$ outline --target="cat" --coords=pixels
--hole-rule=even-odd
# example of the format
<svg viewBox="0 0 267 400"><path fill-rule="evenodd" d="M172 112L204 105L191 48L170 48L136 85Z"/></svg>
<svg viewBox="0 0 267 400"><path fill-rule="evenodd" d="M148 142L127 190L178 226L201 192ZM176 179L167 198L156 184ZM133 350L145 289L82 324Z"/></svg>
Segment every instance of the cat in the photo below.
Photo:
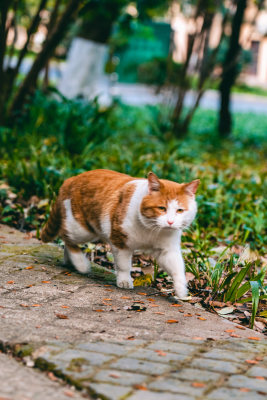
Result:
<svg viewBox="0 0 267 400"><path fill-rule="evenodd" d="M134 287L130 273L133 250L140 250L155 256L160 267L166 271L172 277L176 294L179 298L187 297L187 288L184 263L180 247L182 230L188 227L195 217L197 210L195 195L200 180L195 180L189 183L178 183L158 178L153 172L149 173L147 179L137 178L110 170L99 169L86 172L68 179L63 184L60 189L59 194L52 208L49 219L41 233L42 242L48 242L59 235L65 243L64 256L65 264L71 263L80 273L86 274L90 272L90 263L78 245L92 241L100 240L109 243L112 249L116 266L117 287L130 289Z"/></svg>

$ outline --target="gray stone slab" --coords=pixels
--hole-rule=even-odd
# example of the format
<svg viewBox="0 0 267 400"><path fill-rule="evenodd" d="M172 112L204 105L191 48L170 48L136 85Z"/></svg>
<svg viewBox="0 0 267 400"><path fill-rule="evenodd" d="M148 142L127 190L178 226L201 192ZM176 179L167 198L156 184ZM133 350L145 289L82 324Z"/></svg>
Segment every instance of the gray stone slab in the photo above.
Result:
<svg viewBox="0 0 267 400"><path fill-rule="evenodd" d="M151 361L166 363L176 363L180 361L184 361L187 357L186 355L182 354L172 353L158 352L154 350L144 349L140 349L131 353L130 357L134 358L143 359Z"/></svg>
<svg viewBox="0 0 267 400"><path fill-rule="evenodd" d="M263 392L267 394L267 381L248 377L241 375L232 375L227 382L227 386L238 388L248 388L252 390Z"/></svg>
<svg viewBox="0 0 267 400"><path fill-rule="evenodd" d="M62 361L69 363L77 359L82 359L86 360L89 364L93 365L97 365L101 366L104 363L111 360L112 356L94 352L78 350L74 349L68 349L66 350L61 352L55 355L51 354L47 358L47 359L52 362L57 363L57 360ZM45 356L42 357L45 358Z"/></svg>
<svg viewBox="0 0 267 400"><path fill-rule="evenodd" d="M210 400L229 400L227 399L236 400L264 400L266 399L265 395L262 395L256 392L251 391L247 392L244 392L237 389L220 388L215 390L208 394L206 398Z"/></svg>
<svg viewBox="0 0 267 400"><path fill-rule="evenodd" d="M60 382L51 381L46 375L35 369L29 368L25 366L6 355L0 353L0 398L3 398L11 400L66 400L72 398L75 400L80 400L84 399L81 392L62 386Z"/></svg>
<svg viewBox="0 0 267 400"><path fill-rule="evenodd" d="M184 380L194 381L197 379L198 381L205 382L213 382L217 381L220 377L221 376L219 373L208 371L197 369L188 368L184 368L176 372L172 372L169 376L172 378L176 379L176 378Z"/></svg>
<svg viewBox="0 0 267 400"><path fill-rule="evenodd" d="M196 388L192 386L190 382L183 382L177 379L160 378L149 384L148 387L149 389L159 391L165 392L169 392L185 394L193 396L198 396L202 395L202 394L206 388L206 386L203 388ZM198 380L197 376L195 380Z"/></svg>
<svg viewBox="0 0 267 400"><path fill-rule="evenodd" d="M103 396L105 396L105 399L112 400L119 400L123 398L129 393L132 391L132 388L130 387L121 386L108 384L100 383L89 383L84 385L88 387L89 391L93 391L96 395Z"/></svg>
<svg viewBox="0 0 267 400"><path fill-rule="evenodd" d="M178 394L164 393L164 396L161 392L143 391L139 390L141 391L136 392L127 398L127 400L195 400L195 398L193 397L182 394Z"/></svg>
<svg viewBox="0 0 267 400"><path fill-rule="evenodd" d="M219 360L215 360L200 358L196 358L191 362L191 367L198 368L205 370L209 370L217 372L230 373L237 373L241 371L240 365L232 362Z"/></svg>
<svg viewBox="0 0 267 400"><path fill-rule="evenodd" d="M132 372L128 372L111 369L105 370L106 369L99 371L93 378L94 381L106 382L111 383L122 385L130 385L141 384L145 382L148 378L148 376L147 375L139 374Z"/></svg>
<svg viewBox="0 0 267 400"><path fill-rule="evenodd" d="M260 366L253 366L247 373L248 376L252 376L254 377L258 376L259 377L263 377L267 379L267 368L264 368Z"/></svg>
<svg viewBox="0 0 267 400"><path fill-rule="evenodd" d="M215 348L205 353L201 354L202 357L212 359L224 360L233 361L233 353L234 352L223 349L219 349ZM253 358L253 353L244 351L239 351L241 352L235 352L235 361L239 360L242 361Z"/></svg>
<svg viewBox="0 0 267 400"><path fill-rule="evenodd" d="M131 358L122 358L117 361L109 365L110 368L121 370L137 372L138 373L142 373L150 375L159 375L164 373L170 370L171 368L172 367L167 364L157 363Z"/></svg>
<svg viewBox="0 0 267 400"><path fill-rule="evenodd" d="M162 341L160 340L154 343L153 343L148 346L148 349L158 350L167 351L174 353L182 354L187 355L191 354L196 351L196 347L189 344L184 344L176 342L174 342Z"/></svg>
<svg viewBox="0 0 267 400"><path fill-rule="evenodd" d="M88 342L79 344L75 347L78 349L90 351L94 352L98 352L107 354L111 354L119 356L126 355L128 352L133 351L133 346L125 344L122 345L113 343L105 342L101 342L97 341L99 342Z"/></svg>

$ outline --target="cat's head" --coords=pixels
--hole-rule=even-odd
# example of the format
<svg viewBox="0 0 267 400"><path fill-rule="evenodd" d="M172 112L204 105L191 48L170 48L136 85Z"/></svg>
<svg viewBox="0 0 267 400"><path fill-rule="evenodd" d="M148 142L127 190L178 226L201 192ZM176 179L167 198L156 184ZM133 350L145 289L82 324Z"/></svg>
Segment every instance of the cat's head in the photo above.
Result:
<svg viewBox="0 0 267 400"><path fill-rule="evenodd" d="M195 180L189 183L181 183L181 184L166 180L159 180L157 176L152 172L148 173L148 194L143 198L140 209L142 220L147 227L151 227L151 229L184 229L188 227L195 217L197 210L197 205L195 199L195 194L200 181L199 180Z"/></svg>

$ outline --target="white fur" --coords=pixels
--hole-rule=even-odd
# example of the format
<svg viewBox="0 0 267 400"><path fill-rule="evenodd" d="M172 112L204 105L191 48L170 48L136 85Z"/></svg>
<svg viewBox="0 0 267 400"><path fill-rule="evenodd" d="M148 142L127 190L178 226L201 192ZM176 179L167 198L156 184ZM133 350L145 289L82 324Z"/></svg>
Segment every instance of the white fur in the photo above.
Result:
<svg viewBox="0 0 267 400"><path fill-rule="evenodd" d="M169 201L166 212L153 221L145 217L141 214L140 209L143 197L148 194L148 180L136 180L127 184L134 184L136 188L130 201L128 208L122 227L128 237L127 246L131 252L128 252L128 255L124 254L120 259L123 260L123 271L118 272L117 282L118 286L120 280L127 280L127 275L129 278L129 272L126 272L131 260L131 255L134 250L142 250L150 253L156 257L160 266L172 276L176 293L180 297L185 297L187 293L184 262L182 257L180 245L182 229L188 227L196 215L197 207L195 200L192 196L188 205L188 210L181 213L177 213L177 209L182 208L178 203L176 199ZM121 250L117 249L117 259L122 254ZM174 222L170 226L168 221ZM122 270L121 266L118 271Z"/></svg>
<svg viewBox="0 0 267 400"><path fill-rule="evenodd" d="M76 252L71 251L65 244L64 255L64 260L65 264L68 264L69 262L75 267L77 271L83 274L85 274L90 272L91 266L89 261L83 253L82 251Z"/></svg>
<svg viewBox="0 0 267 400"><path fill-rule="evenodd" d="M106 239L110 238L111 232L111 223L110 218L108 214L106 214L101 218L100 225L101 223L102 237L103 235Z"/></svg>
<svg viewBox="0 0 267 400"><path fill-rule="evenodd" d="M88 242L94 239L94 235L92 234L79 223L74 217L72 211L71 205L71 201L70 199L66 199L65 201L64 199L64 204L66 211L66 228L68 235L69 239L74 243L76 244L80 244Z"/></svg>

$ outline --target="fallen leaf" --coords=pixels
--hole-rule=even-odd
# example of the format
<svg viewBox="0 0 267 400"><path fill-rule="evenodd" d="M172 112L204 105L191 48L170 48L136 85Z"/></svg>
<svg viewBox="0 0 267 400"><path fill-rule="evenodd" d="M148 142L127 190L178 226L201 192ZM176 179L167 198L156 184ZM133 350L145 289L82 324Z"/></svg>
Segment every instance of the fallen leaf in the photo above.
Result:
<svg viewBox="0 0 267 400"><path fill-rule="evenodd" d="M261 380L265 380L265 378L261 376L256 376L255 379Z"/></svg>
<svg viewBox="0 0 267 400"><path fill-rule="evenodd" d="M63 392L66 396L70 397L74 397L74 393L68 390L66 390Z"/></svg>
<svg viewBox="0 0 267 400"><path fill-rule="evenodd" d="M146 299L151 302L155 302L157 300L150 298Z"/></svg>
<svg viewBox="0 0 267 400"><path fill-rule="evenodd" d="M184 317L190 317L194 316L190 313L186 314L184 314Z"/></svg>
<svg viewBox="0 0 267 400"><path fill-rule="evenodd" d="M231 333L230 336L236 338L241 338L241 336L237 334L233 333Z"/></svg>
<svg viewBox="0 0 267 400"><path fill-rule="evenodd" d="M56 317L60 319L68 319L68 316L63 314L56 314Z"/></svg>
<svg viewBox="0 0 267 400"><path fill-rule="evenodd" d="M112 285L105 284L104 287L110 287Z"/></svg>
<svg viewBox="0 0 267 400"><path fill-rule="evenodd" d="M33 266L29 266L24 268L26 269L24 270L30 270L34 268Z"/></svg>
<svg viewBox="0 0 267 400"><path fill-rule="evenodd" d="M155 350L156 353L160 356L165 356L168 354L166 353L161 350Z"/></svg>
<svg viewBox="0 0 267 400"><path fill-rule="evenodd" d="M193 340L204 340L204 338L203 337L199 337L195 336L197 337L193 337Z"/></svg>
<svg viewBox="0 0 267 400"><path fill-rule="evenodd" d="M112 299L108 298L104 298L103 301L112 301Z"/></svg>
<svg viewBox="0 0 267 400"><path fill-rule="evenodd" d="M69 306L62 305L61 308L69 308Z"/></svg>
<svg viewBox="0 0 267 400"><path fill-rule="evenodd" d="M42 305L40 304L35 304L31 305L31 307L40 307Z"/></svg>
<svg viewBox="0 0 267 400"><path fill-rule="evenodd" d="M216 310L217 313L221 315L224 315L232 313L235 309L235 307L231 306L229 307L225 307L219 310Z"/></svg>
<svg viewBox="0 0 267 400"><path fill-rule="evenodd" d="M225 303L224 302L214 301L209 301L209 304L215 307L217 307L221 308L225 306Z"/></svg>
<svg viewBox="0 0 267 400"><path fill-rule="evenodd" d="M208 320L206 318L202 317L198 317L198 319L203 321Z"/></svg>
<svg viewBox="0 0 267 400"><path fill-rule="evenodd" d="M236 331L233 329L227 329L223 332L232 333Z"/></svg>
<svg viewBox="0 0 267 400"><path fill-rule="evenodd" d="M235 328L237 328L241 330L246 330L246 328L242 326L238 325L236 325Z"/></svg>
<svg viewBox="0 0 267 400"><path fill-rule="evenodd" d="M146 391L147 389L145 386L136 384L132 386L134 387L134 388L138 390L141 390Z"/></svg>
<svg viewBox="0 0 267 400"><path fill-rule="evenodd" d="M121 299L131 299L131 297L126 296L122 296Z"/></svg>
<svg viewBox="0 0 267 400"><path fill-rule="evenodd" d="M201 316L201 314L197 313L194 314L197 316Z"/></svg>
<svg viewBox="0 0 267 400"><path fill-rule="evenodd" d="M239 390L243 392L248 392L251 390L248 388L240 388Z"/></svg>
<svg viewBox="0 0 267 400"><path fill-rule="evenodd" d="M58 381L58 378L52 373L54 372L48 372L48 374L47 375L50 380L54 381Z"/></svg>
<svg viewBox="0 0 267 400"><path fill-rule="evenodd" d="M147 293L142 292L138 292L137 294L145 296L147 296Z"/></svg>
<svg viewBox="0 0 267 400"><path fill-rule="evenodd" d="M39 325L36 326L37 330L38 329L42 327Z"/></svg>
<svg viewBox="0 0 267 400"><path fill-rule="evenodd" d="M51 283L51 281L49 281L43 280L42 283Z"/></svg>
<svg viewBox="0 0 267 400"><path fill-rule="evenodd" d="M111 289L105 289L105 291L113 292L115 290Z"/></svg>
<svg viewBox="0 0 267 400"><path fill-rule="evenodd" d="M12 280L10 281L8 281L7 284L14 284L14 281Z"/></svg>
<svg viewBox="0 0 267 400"><path fill-rule="evenodd" d="M172 304L169 306L174 307L182 307L182 305L178 304Z"/></svg>
<svg viewBox="0 0 267 400"><path fill-rule="evenodd" d="M191 385L191 386L201 388L206 386L206 384L202 382L193 382Z"/></svg>
<svg viewBox="0 0 267 400"><path fill-rule="evenodd" d="M263 359L263 356L257 356L256 355L255 360L260 361L264 360Z"/></svg>
<svg viewBox="0 0 267 400"><path fill-rule="evenodd" d="M27 284L26 288L29 288L33 286L32 284L28 285Z"/></svg>
<svg viewBox="0 0 267 400"><path fill-rule="evenodd" d="M120 378L122 376L120 374L112 373L110 373L109 376L118 379L116 378Z"/></svg>
<svg viewBox="0 0 267 400"><path fill-rule="evenodd" d="M125 339L128 340L135 340L135 337L133 336L129 336Z"/></svg>
<svg viewBox="0 0 267 400"><path fill-rule="evenodd" d="M97 309L92 311L99 312L103 312L105 311L101 309Z"/></svg>
<svg viewBox="0 0 267 400"><path fill-rule="evenodd" d="M152 307L159 307L159 305L153 304L149 305Z"/></svg>
<svg viewBox="0 0 267 400"><path fill-rule="evenodd" d="M20 304L21 307L29 307L29 305L25 304Z"/></svg>
<svg viewBox="0 0 267 400"><path fill-rule="evenodd" d="M259 361L255 360L245 360L246 363L253 365L255 365L259 363Z"/></svg>
<svg viewBox="0 0 267 400"><path fill-rule="evenodd" d="M179 321L174 319L170 319L165 322L169 323L178 323Z"/></svg>
<svg viewBox="0 0 267 400"><path fill-rule="evenodd" d="M163 312L154 312L154 314L162 315L166 314Z"/></svg>
<svg viewBox="0 0 267 400"><path fill-rule="evenodd" d="M262 339L258 337L248 337L248 339L253 340L259 341Z"/></svg>

